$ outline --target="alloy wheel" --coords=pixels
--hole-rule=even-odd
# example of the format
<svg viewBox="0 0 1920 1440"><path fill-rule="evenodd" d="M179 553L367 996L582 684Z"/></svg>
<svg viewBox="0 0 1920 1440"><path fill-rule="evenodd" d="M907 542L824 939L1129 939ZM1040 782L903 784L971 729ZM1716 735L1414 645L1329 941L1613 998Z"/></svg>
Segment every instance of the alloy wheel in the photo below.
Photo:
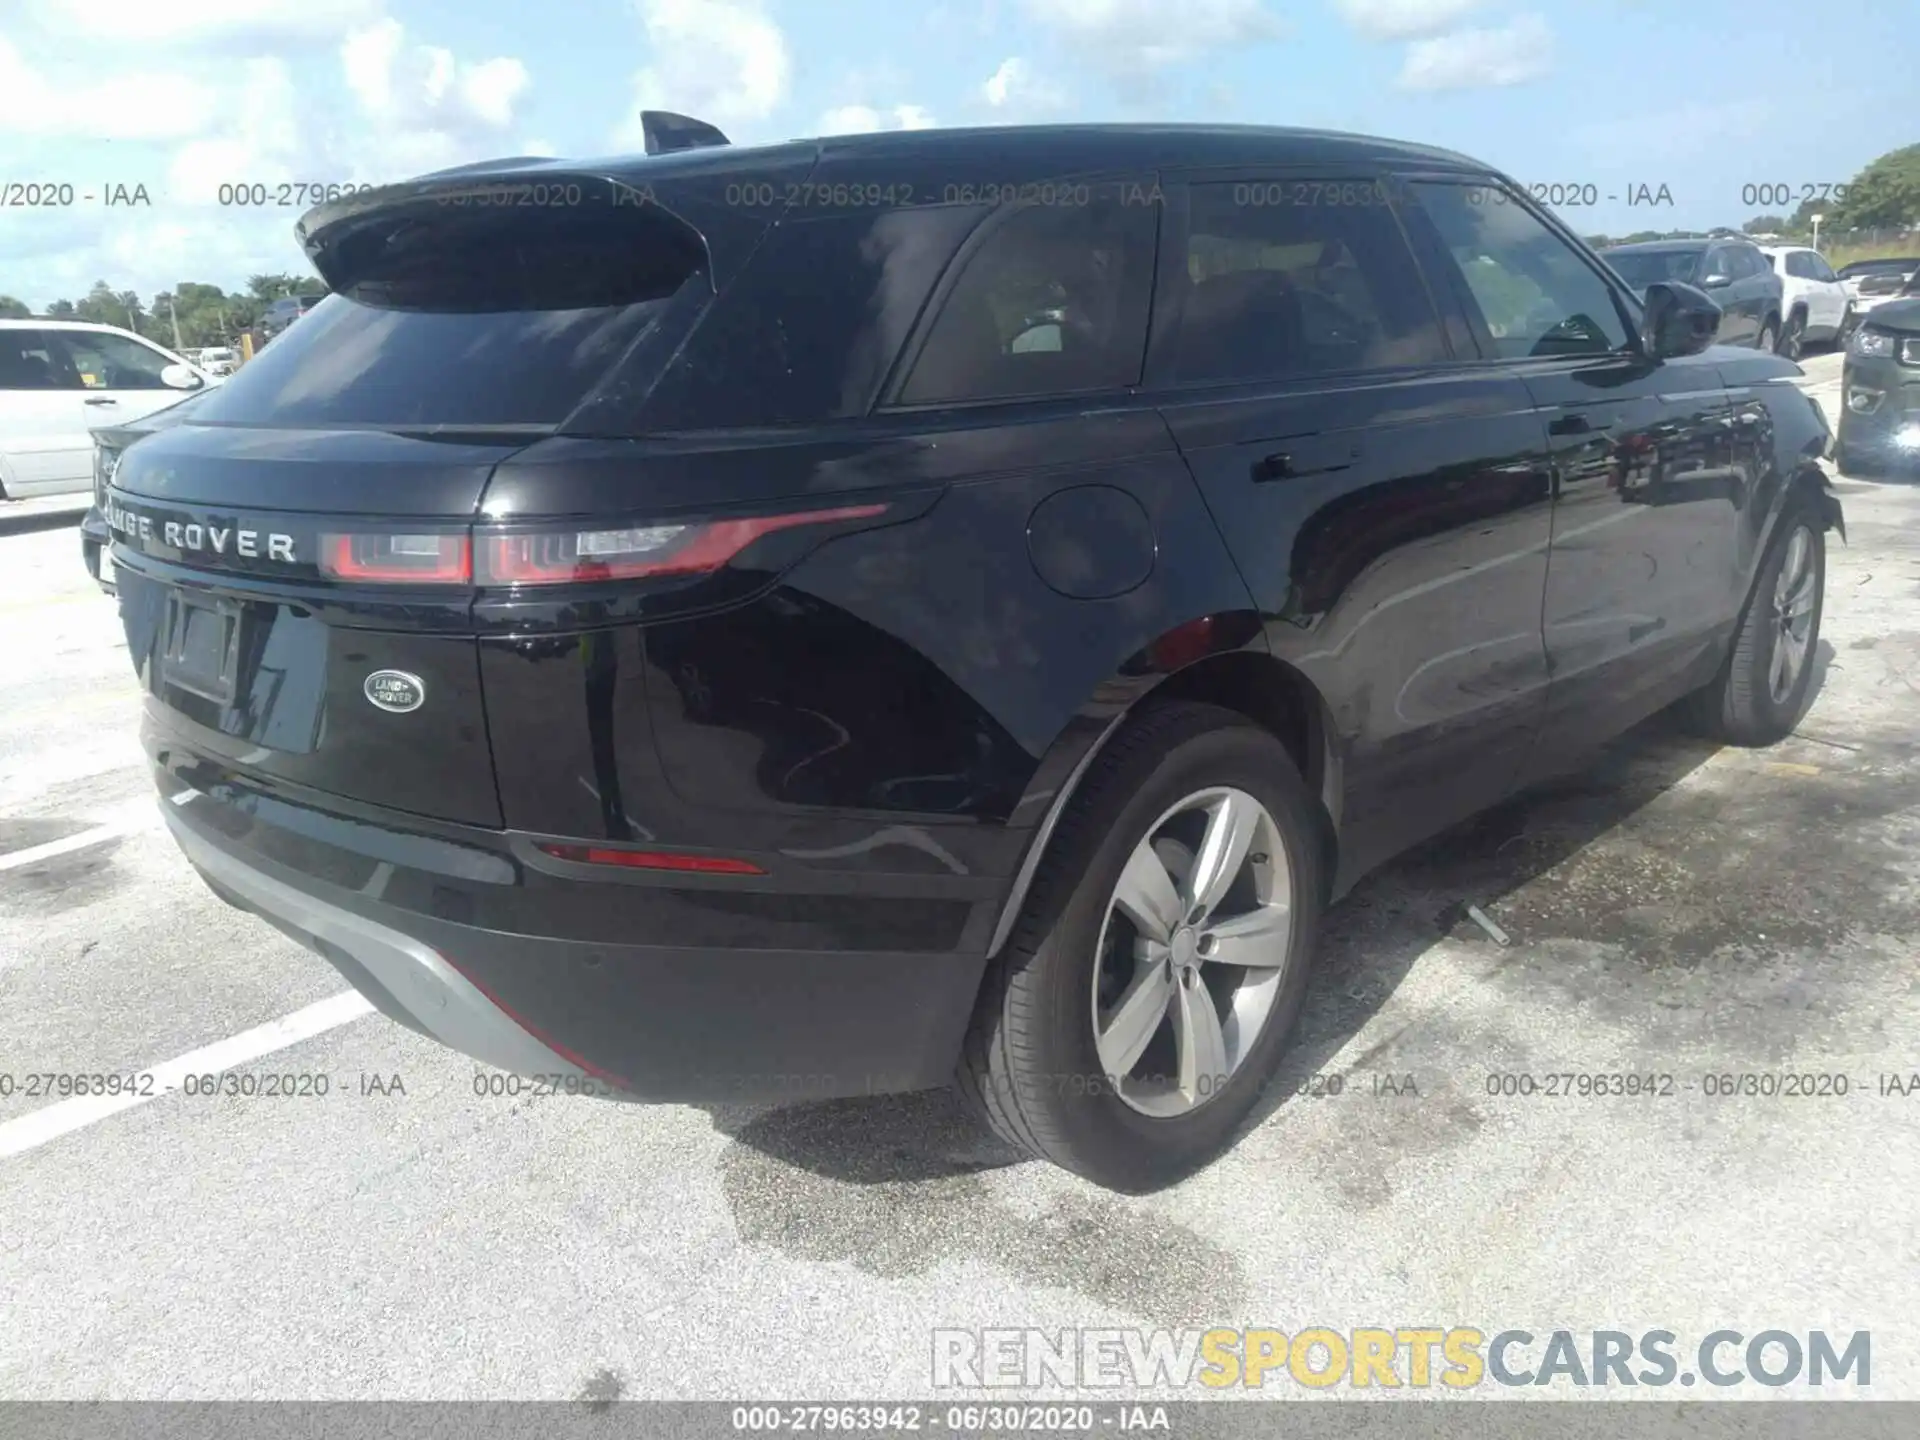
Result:
<svg viewBox="0 0 1920 1440"><path fill-rule="evenodd" d="M1215 787L1192 793L1162 814L1133 849L1109 900L1100 935L1090 1008L1101 1066L1122 1102L1144 1114L1164 1119L1187 1114L1220 1093L1263 1035L1287 969L1293 934L1292 874L1281 832L1265 806L1242 789Z"/></svg>
<svg viewBox="0 0 1920 1440"><path fill-rule="evenodd" d="M1804 322L1796 318L1788 321L1780 336L1778 353L1785 358L1796 361L1802 357L1804 337Z"/></svg>
<svg viewBox="0 0 1920 1440"><path fill-rule="evenodd" d="M1806 526L1798 525L1789 538L1775 586L1773 604L1776 633L1769 668L1769 691L1775 704L1783 703L1792 693L1806 665L1810 644L1816 595L1813 536Z"/></svg>

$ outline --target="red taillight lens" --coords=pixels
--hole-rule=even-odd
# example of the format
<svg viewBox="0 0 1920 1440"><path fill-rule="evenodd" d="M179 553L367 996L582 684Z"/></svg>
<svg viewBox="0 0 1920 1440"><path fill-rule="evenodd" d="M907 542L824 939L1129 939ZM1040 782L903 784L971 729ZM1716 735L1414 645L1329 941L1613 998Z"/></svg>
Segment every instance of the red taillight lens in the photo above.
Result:
<svg viewBox="0 0 1920 1440"><path fill-rule="evenodd" d="M762 536L793 527L868 518L886 513L885 503L683 525L659 525L585 531L573 530L483 536L475 569L478 583L497 585L569 583L700 574L717 570Z"/></svg>
<svg viewBox="0 0 1920 1440"><path fill-rule="evenodd" d="M540 843L537 848L552 857L577 863L610 865L632 868L714 874L759 875L766 873L761 868L746 861L728 857L695 855L669 852L642 851L556 843Z"/></svg>
<svg viewBox="0 0 1920 1440"><path fill-rule="evenodd" d="M464 534L359 534L322 534L318 567L322 574L336 579L390 583L469 584L472 579L472 556L470 539Z"/></svg>

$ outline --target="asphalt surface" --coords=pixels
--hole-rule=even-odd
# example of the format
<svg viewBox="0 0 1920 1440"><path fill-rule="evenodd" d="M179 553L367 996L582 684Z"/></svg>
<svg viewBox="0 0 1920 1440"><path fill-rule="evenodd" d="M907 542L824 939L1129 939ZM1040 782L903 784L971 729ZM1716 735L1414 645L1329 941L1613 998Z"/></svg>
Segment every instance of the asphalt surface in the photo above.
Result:
<svg viewBox="0 0 1920 1440"><path fill-rule="evenodd" d="M1656 721L1614 747L1592 771L1449 836L1370 880L1331 915L1292 1070L1343 1079L1344 1094L1287 1100L1220 1164L1169 1193L1115 1198L1041 1164L1012 1163L941 1095L726 1112L476 1095L473 1065L375 1014L249 1060L241 1072L329 1077L327 1096L163 1096L53 1137L33 1138L49 1097L0 1096L0 1398L878 1398L928 1395L935 1327L1475 1325L1481 1329L1872 1330L1872 1396L1920 1399L1920 1359L1911 1328L1920 1257L1920 1098L1879 1094L1880 1075L1920 1072L1920 486L1844 482L1851 545L1831 543L1819 695L1799 735L1768 753L1715 751ZM330 967L206 893L160 828L132 735L138 700L113 607L86 578L71 528L0 534L0 1076L140 1070L298 1013L344 989ZM1654 1097L1490 1096L1488 1074L1671 1073L1675 1093ZM1849 1077L1846 1097L1708 1096L1704 1076L1788 1071ZM1513 939L1502 949L1460 913L1475 902ZM1832 398L1838 360L1808 362L1814 391Z"/></svg>

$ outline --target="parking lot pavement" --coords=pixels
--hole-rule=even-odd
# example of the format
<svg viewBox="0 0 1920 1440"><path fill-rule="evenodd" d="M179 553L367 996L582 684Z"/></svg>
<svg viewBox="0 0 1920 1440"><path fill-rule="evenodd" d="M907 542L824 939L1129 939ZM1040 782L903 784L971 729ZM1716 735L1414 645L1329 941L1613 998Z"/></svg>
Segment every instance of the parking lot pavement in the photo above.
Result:
<svg viewBox="0 0 1920 1440"><path fill-rule="evenodd" d="M1920 1199L1920 1097L1884 1094L1882 1076L1920 1072L1920 487L1846 483L1850 546L1831 545L1819 695L1800 735L1770 752L1713 751L1657 721L1614 747L1596 768L1447 836L1367 882L1331 915L1290 1076L1340 1077L1342 1092L1279 1103L1229 1158L1180 1188L1145 1199L1114 1198L1040 1164L1012 1164L940 1095L718 1112L477 1095L473 1065L376 1016L330 1024L241 1066L248 1075L327 1076L326 1095L157 1098L59 1134L44 1098L0 1097L0 1397L909 1397L929 1393L934 1327L1271 1325L1667 1328L1692 1341L1716 1328L1873 1331L1872 1395L1920 1399L1911 1321ZM159 829L131 740L137 700L110 603L89 585L70 529L0 537L0 1036L0 1075L136 1070L248 1033L342 992L329 967L208 895ZM1672 1094L1594 1098L1489 1093L1558 1073L1672 1075ZM1715 1094L1722 1076L1827 1075L1818 1096ZM1503 949L1460 915L1470 901L1513 938Z"/></svg>

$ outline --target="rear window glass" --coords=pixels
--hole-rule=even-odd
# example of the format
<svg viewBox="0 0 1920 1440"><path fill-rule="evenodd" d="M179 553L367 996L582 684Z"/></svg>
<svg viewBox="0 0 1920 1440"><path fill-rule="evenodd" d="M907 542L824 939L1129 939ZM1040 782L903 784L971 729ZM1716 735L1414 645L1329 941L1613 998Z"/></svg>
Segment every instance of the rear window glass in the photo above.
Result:
<svg viewBox="0 0 1920 1440"><path fill-rule="evenodd" d="M699 243L658 213L596 214L576 208L531 213L429 207L374 215L323 239L323 274L336 288L225 383L196 418L215 424L406 427L559 424L604 379L701 266Z"/></svg>

